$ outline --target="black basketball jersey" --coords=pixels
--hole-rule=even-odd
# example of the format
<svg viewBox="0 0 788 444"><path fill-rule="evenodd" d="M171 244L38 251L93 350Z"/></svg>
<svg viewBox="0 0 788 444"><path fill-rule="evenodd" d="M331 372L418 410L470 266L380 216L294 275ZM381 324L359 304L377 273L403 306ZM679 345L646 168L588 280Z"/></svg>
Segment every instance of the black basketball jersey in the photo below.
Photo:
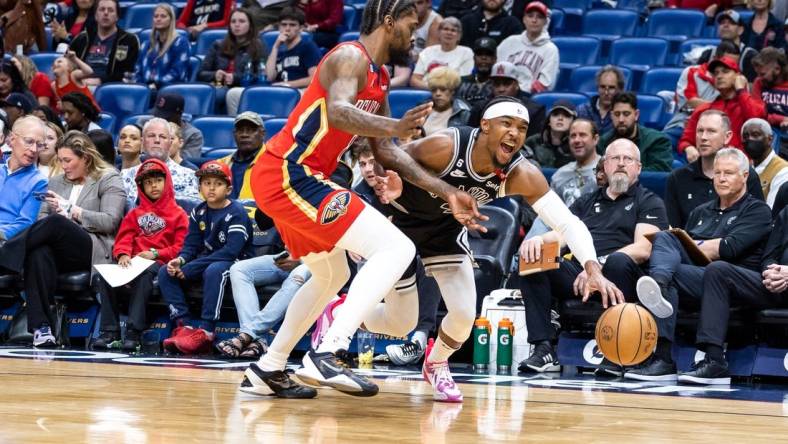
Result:
<svg viewBox="0 0 788 444"><path fill-rule="evenodd" d="M465 126L448 128L453 131L454 147L452 159L445 169L439 173L438 177L453 186L468 193L475 198L480 206L485 204L505 194L505 178L517 164L525 160L521 153L517 152L512 158L508 165L501 170L485 176L479 175L473 168L471 157L472 148L479 134L479 129ZM401 196L390 205L394 218L414 218L430 221L439 220L452 214L448 204L439 197L403 180L403 190Z"/></svg>

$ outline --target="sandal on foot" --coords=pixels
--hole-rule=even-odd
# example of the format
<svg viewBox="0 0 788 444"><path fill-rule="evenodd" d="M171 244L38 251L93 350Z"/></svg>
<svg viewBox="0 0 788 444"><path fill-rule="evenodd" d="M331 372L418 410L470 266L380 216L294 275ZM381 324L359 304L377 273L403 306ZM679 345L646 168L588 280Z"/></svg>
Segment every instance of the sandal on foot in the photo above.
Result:
<svg viewBox="0 0 788 444"><path fill-rule="evenodd" d="M259 339L253 341L246 346L243 351L240 355L241 358L257 359L267 352L268 346L266 340L262 338L257 338Z"/></svg>
<svg viewBox="0 0 788 444"><path fill-rule="evenodd" d="M222 356L236 358L241 354L242 350L248 346L251 339L245 334L239 334L238 336L219 342L216 346L216 348Z"/></svg>

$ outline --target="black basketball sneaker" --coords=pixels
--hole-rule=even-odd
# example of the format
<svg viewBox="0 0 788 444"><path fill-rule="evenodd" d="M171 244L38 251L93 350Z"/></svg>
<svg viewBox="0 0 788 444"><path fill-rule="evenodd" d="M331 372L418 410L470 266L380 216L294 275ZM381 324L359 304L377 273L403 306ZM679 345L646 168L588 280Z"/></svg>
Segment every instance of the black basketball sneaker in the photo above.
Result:
<svg viewBox="0 0 788 444"><path fill-rule="evenodd" d="M331 352L318 353L311 349L303 358L303 367L296 370L295 374L303 383L314 386L322 386L331 387L344 393L355 396L364 397L375 396L378 392L378 387L369 380L352 372L338 359L337 355L344 355L346 351L340 350L335 354Z"/></svg>
<svg viewBox="0 0 788 444"><path fill-rule="evenodd" d="M244 373L244 378L239 389L242 392L262 396L274 396L282 398L297 399L307 399L317 397L317 390L311 387L301 385L292 380L285 371L277 371L267 372L261 369L256 363L252 363Z"/></svg>

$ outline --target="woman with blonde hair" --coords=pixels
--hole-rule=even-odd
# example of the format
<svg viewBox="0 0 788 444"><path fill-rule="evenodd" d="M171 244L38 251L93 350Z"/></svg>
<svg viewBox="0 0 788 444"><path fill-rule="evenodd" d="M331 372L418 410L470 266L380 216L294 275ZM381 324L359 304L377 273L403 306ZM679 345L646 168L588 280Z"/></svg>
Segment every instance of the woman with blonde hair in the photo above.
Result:
<svg viewBox="0 0 788 444"><path fill-rule="evenodd" d="M46 146L44 150L38 152L38 168L45 177L50 178L62 172L59 167L56 157L56 148L63 138L63 132L57 125L51 122L45 122L45 144Z"/></svg>
<svg viewBox="0 0 788 444"><path fill-rule="evenodd" d="M56 97L51 85L49 78L45 73L39 72L33 61L28 57L24 55L16 55L11 58L11 62L19 71L24 82L36 98L39 105L56 106Z"/></svg>
<svg viewBox="0 0 788 444"><path fill-rule="evenodd" d="M467 125L470 115L470 106L461 99L454 96L460 84L460 75L453 69L445 66L433 69L428 77L427 84L432 96L433 107L423 126L426 135L430 135L445 128L454 126Z"/></svg>
<svg viewBox="0 0 788 444"><path fill-rule="evenodd" d="M28 311L28 328L34 335L34 347L56 346L57 341L51 329L54 319L50 309L57 283L58 273L92 271L93 265L110 263L115 234L124 212L126 198L121 177L115 169L104 161L88 136L78 131L69 131L57 148L57 160L63 172L51 178L39 218L26 233L25 250L22 256Z"/></svg>
<svg viewBox="0 0 788 444"><path fill-rule="evenodd" d="M196 171L199 169L194 163L182 157L182 153L181 151L184 144L183 133L181 126L170 121L169 124L173 137L169 153L170 158L176 163L181 166Z"/></svg>
<svg viewBox="0 0 788 444"><path fill-rule="evenodd" d="M149 40L143 44L136 69L136 83L145 83L153 90L168 84L187 81L187 69L189 65L190 46L187 38L180 35L176 32L176 22L175 11L171 5L159 2L154 11L151 36Z"/></svg>

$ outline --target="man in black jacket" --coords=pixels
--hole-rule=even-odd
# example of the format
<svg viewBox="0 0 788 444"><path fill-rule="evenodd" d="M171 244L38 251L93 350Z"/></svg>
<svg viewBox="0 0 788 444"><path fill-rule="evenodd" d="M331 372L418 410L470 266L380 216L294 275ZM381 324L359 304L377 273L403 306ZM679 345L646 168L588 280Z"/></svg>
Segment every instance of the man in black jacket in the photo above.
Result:
<svg viewBox="0 0 788 444"><path fill-rule="evenodd" d="M139 41L136 35L128 33L117 26L119 6L117 0L98 0L95 16L97 24L96 28L88 28L75 37L69 48L76 53L79 58L93 68L93 77L84 80L85 84L97 86L102 83L123 81L125 73L133 73L139 52Z"/></svg>
<svg viewBox="0 0 788 444"><path fill-rule="evenodd" d="M477 39L485 36L494 38L498 44L511 35L520 34L524 28L521 18L514 17L508 14L504 9L505 0L482 0L479 2L482 8L468 13L461 18L462 28L462 36L460 44L471 48Z"/></svg>

